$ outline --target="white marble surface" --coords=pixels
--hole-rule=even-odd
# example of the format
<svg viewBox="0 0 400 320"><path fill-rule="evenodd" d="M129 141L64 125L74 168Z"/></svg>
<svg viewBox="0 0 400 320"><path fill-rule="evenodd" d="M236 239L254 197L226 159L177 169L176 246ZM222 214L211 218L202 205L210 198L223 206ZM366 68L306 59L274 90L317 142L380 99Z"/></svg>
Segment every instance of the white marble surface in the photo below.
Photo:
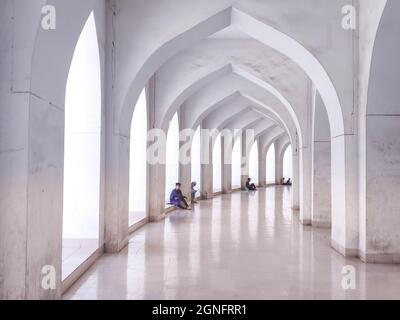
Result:
<svg viewBox="0 0 400 320"><path fill-rule="evenodd" d="M139 222L145 218L146 218L146 214L145 212L137 211L130 211L129 214L129 226L131 226L136 223Z"/></svg>
<svg viewBox="0 0 400 320"><path fill-rule="evenodd" d="M286 187L269 187L253 193L239 192L199 202L193 211L175 211L162 221L146 225L131 236L128 246L119 254L103 256L65 295L64 299L303 299L345 299L400 298L400 267L392 265L367 265L355 258L344 258L330 247L330 230L302 226L298 221L298 214L291 212L290 189ZM354 265L357 275L357 290L342 290L342 268L346 265Z"/></svg>
<svg viewBox="0 0 400 320"><path fill-rule="evenodd" d="M62 280L64 280L75 270L93 254L99 247L99 239L63 239L62 248Z"/></svg>
<svg viewBox="0 0 400 320"><path fill-rule="evenodd" d="M312 153L312 195L311 217L313 226L322 227L331 225L332 208L331 197L331 141L328 116L320 96L316 91L313 103L313 120Z"/></svg>

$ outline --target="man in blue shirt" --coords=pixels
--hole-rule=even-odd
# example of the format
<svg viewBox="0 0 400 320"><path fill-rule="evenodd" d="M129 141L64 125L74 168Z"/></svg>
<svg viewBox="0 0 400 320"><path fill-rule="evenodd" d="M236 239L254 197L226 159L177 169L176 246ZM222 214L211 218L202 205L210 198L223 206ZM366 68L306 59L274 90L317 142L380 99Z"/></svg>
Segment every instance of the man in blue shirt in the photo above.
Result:
<svg viewBox="0 0 400 320"><path fill-rule="evenodd" d="M186 197L182 194L182 192L180 188L181 187L181 183L177 182L175 186L175 189L172 190L170 196L170 203L168 204L171 204L182 209L191 210L191 209L187 203L186 201Z"/></svg>

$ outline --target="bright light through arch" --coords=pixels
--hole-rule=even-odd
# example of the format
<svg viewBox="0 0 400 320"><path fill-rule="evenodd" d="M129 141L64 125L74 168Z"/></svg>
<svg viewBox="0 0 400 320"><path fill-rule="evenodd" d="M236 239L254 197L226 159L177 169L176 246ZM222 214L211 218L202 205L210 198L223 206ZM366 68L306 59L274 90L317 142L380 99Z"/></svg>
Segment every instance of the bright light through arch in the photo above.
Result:
<svg viewBox="0 0 400 320"><path fill-rule="evenodd" d="M170 123L167 135L166 148L166 162L165 189L165 193L166 207L168 207L170 193L175 186L175 183L179 182L179 122L178 115L176 112Z"/></svg>
<svg viewBox="0 0 400 320"><path fill-rule="evenodd" d="M130 138L130 158L129 181L129 226L145 218L147 208L146 204L147 200L147 164L146 160L147 140L147 114L146 91L147 90L143 89L136 104L132 118Z"/></svg>
<svg viewBox="0 0 400 320"><path fill-rule="evenodd" d="M241 163L242 159L241 152L241 137L238 137L234 143L233 149L232 152L232 189L236 189L241 187Z"/></svg>
<svg viewBox="0 0 400 320"><path fill-rule="evenodd" d="M285 151L283 159L283 176L285 179L286 181L289 177L290 178L293 180L292 171L292 149L290 145L289 145Z"/></svg>
<svg viewBox="0 0 400 320"><path fill-rule="evenodd" d="M249 160L249 177L251 178L251 182L255 184L257 186L259 183L259 176L258 159L259 161L258 154L258 145L257 141L255 141L252 146L250 151Z"/></svg>
<svg viewBox="0 0 400 320"><path fill-rule="evenodd" d="M213 193L220 192L222 188L222 165L221 144L221 134L219 133L214 143L212 158L213 174Z"/></svg>
<svg viewBox="0 0 400 320"><path fill-rule="evenodd" d="M276 180L275 179L275 145L272 143L269 148L267 153L266 160L266 168L267 184L275 184Z"/></svg>
<svg viewBox="0 0 400 320"><path fill-rule="evenodd" d="M64 163L63 214L63 253L62 280L86 260L88 256L98 248L99 241L100 181L101 137L101 87L100 58L95 21L93 11L85 24L76 46L67 79L65 101ZM83 251L75 258L73 252Z"/></svg>
<svg viewBox="0 0 400 320"><path fill-rule="evenodd" d="M196 190L200 190L201 184L201 158L200 151L201 141L200 130L200 126L198 126L193 137L192 145L191 150L191 180L197 183L196 187L195 188ZM196 196L199 196L199 193L197 193Z"/></svg>

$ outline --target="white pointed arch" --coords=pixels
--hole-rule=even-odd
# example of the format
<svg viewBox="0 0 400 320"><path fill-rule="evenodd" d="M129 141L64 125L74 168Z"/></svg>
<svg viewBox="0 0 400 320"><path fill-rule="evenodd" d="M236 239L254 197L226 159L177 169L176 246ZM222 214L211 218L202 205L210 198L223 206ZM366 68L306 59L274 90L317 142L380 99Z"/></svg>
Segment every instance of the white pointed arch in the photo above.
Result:
<svg viewBox="0 0 400 320"><path fill-rule="evenodd" d="M310 78L316 86L325 104L329 116L332 135L335 136L344 134L344 128L343 117L339 99L335 88L323 66L307 49L294 39L274 28L233 7L228 7L188 30L182 33L177 37L170 40L165 43L149 57L131 82L123 103L119 119L119 133L126 134L126 123L131 117L133 112L132 107L128 101L135 101L140 93L139 89L155 70L176 53L206 37L231 25L233 25L246 34L284 54L298 64Z"/></svg>
<svg viewBox="0 0 400 320"><path fill-rule="evenodd" d="M92 253L98 248L100 236L101 180L101 127L102 119L101 70L100 55L95 21L93 11L86 21L76 45L67 80L65 99L64 140L63 220L63 280ZM73 248L85 248L86 256L79 257L67 253Z"/></svg>

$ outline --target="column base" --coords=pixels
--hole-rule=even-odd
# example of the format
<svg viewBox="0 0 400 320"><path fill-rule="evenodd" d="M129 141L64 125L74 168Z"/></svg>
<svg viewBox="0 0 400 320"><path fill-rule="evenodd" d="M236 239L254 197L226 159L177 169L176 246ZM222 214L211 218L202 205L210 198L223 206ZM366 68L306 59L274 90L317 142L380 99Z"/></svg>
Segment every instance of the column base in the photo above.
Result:
<svg viewBox="0 0 400 320"><path fill-rule="evenodd" d="M300 217L300 222L302 225L309 226L311 225L311 219L301 219Z"/></svg>
<svg viewBox="0 0 400 320"><path fill-rule="evenodd" d="M208 200L213 198L213 193L203 193L200 198L202 199L200 200Z"/></svg>
<svg viewBox="0 0 400 320"><path fill-rule="evenodd" d="M166 214L164 213L161 214L153 216L149 216L149 222L157 222L165 218Z"/></svg>
<svg viewBox="0 0 400 320"><path fill-rule="evenodd" d="M319 220L321 221L312 220L312 226L318 228L331 228L331 221L325 221Z"/></svg>
<svg viewBox="0 0 400 320"><path fill-rule="evenodd" d="M127 245L129 240L127 235L122 241L115 243L105 243L104 246L104 252L107 253L118 253Z"/></svg>
<svg viewBox="0 0 400 320"><path fill-rule="evenodd" d="M331 240L331 247L336 251L346 257L357 257L359 256L358 251L358 249L350 248L346 248L344 247L340 244L333 240Z"/></svg>
<svg viewBox="0 0 400 320"><path fill-rule="evenodd" d="M232 190L228 190L226 191L222 191L222 194L231 194L232 192Z"/></svg>
<svg viewBox="0 0 400 320"><path fill-rule="evenodd" d="M400 253L396 253L392 254L388 253L367 253L360 251L359 252L359 257L362 261L366 263L387 264L400 264Z"/></svg>

